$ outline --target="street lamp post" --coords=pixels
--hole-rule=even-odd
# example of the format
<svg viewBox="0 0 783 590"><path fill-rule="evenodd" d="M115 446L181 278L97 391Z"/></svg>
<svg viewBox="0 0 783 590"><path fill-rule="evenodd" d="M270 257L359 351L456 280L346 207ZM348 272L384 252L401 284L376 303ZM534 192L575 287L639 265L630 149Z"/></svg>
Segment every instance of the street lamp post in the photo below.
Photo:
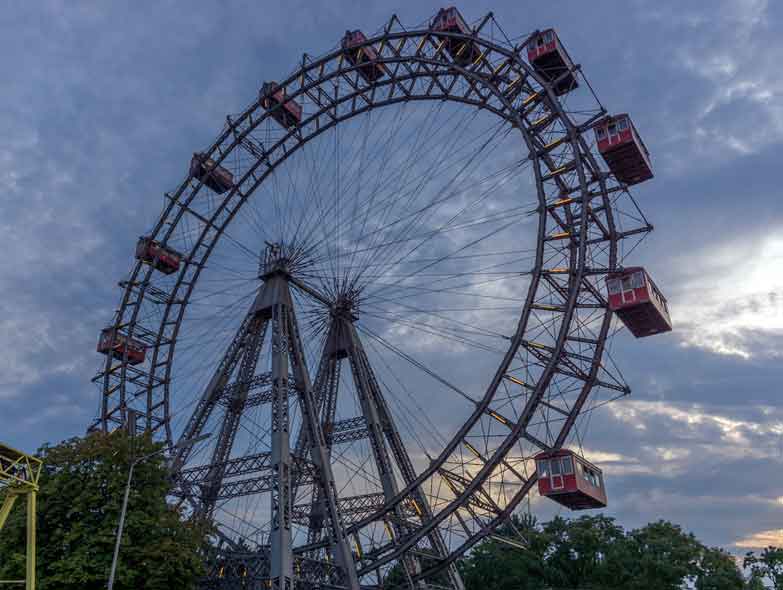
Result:
<svg viewBox="0 0 783 590"><path fill-rule="evenodd" d="M113 590L121 540L123 532L124 525L134 469L136 465L146 460L167 450L191 445L209 438L210 434L205 434L197 437L180 441L169 447L165 447L154 452L136 459L131 462L121 510L120 518L117 532L113 557L108 584L108 590Z"/></svg>

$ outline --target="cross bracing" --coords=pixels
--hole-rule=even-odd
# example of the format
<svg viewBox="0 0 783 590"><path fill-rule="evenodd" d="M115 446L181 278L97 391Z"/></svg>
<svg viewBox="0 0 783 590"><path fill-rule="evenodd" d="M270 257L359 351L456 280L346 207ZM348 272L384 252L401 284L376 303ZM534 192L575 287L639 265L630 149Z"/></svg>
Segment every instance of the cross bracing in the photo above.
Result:
<svg viewBox="0 0 783 590"><path fill-rule="evenodd" d="M185 253L181 270L164 278L139 262L126 282L116 330L146 343L147 360L137 365L109 357L101 373L102 409L98 426L107 429L124 422L126 407L142 407L148 430L169 441L212 430L214 439L204 448L182 448L174 458L176 493L188 497L195 511L216 518L239 537L251 539L267 564L258 571L281 587L324 576L332 585L380 584L390 568L399 564L411 585L446 571L451 586L460 587L452 562L506 519L536 484L530 458L539 451L579 444L595 407L629 391L606 353L611 319L606 306L604 276L622 264L622 243L633 243L651 229L625 189L601 168L584 133L605 111L590 95L559 98L523 58L527 35L512 43L487 35L495 24L487 18L469 35L436 33L428 27L403 29L395 19L366 40L386 74L370 84L339 49L316 59L305 55L298 70L280 83L286 98L303 106L300 124L282 129L260 99L228 120L218 140L203 153L233 172L233 188L216 196L201 177L191 176L170 194L153 236ZM475 61L467 64L449 54L443 39L454 38L477 48ZM275 247L271 262L287 259L274 273L258 253L264 240ZM451 365L434 358L426 347L434 346L456 359ZM428 413L438 413L449 428L434 426ZM462 370L467 356L481 378Z"/></svg>

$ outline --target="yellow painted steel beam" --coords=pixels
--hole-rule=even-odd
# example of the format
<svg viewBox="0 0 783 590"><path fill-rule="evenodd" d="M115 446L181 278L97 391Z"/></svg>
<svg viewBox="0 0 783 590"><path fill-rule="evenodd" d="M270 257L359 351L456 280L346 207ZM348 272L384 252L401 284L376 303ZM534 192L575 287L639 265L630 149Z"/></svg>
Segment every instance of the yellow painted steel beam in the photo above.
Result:
<svg viewBox="0 0 783 590"><path fill-rule="evenodd" d="M36 515L37 492L34 490L27 493L27 544L26 555L26 590L35 590L36 584Z"/></svg>
<svg viewBox="0 0 783 590"><path fill-rule="evenodd" d="M0 442L0 484L4 484L7 495L0 510L0 529L1 531L13 507L18 496L25 495L27 499L26 532L26 571L25 580L0 580L0 584L24 584L26 590L36 590L36 511L38 483L43 465L41 459L24 453Z"/></svg>
<svg viewBox="0 0 783 590"><path fill-rule="evenodd" d="M38 481L42 467L42 461L35 457L26 454L0 442L0 483L5 483L14 487L19 486L26 489L32 490L37 488Z"/></svg>
<svg viewBox="0 0 783 590"><path fill-rule="evenodd" d="M18 495L14 493L10 493L6 497L0 510L0 531L2 531L8 516L18 496Z"/></svg>

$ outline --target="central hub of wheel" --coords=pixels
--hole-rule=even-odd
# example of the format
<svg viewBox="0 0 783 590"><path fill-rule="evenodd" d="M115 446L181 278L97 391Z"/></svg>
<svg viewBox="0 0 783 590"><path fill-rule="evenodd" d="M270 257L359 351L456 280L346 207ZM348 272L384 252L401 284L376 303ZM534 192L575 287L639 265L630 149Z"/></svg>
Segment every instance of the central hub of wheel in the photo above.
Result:
<svg viewBox="0 0 783 590"><path fill-rule="evenodd" d="M358 293L351 291L338 294L331 311L333 317L350 322L358 321Z"/></svg>
<svg viewBox="0 0 783 590"><path fill-rule="evenodd" d="M279 276L290 277L293 265L295 260L291 248L284 243L274 243L266 242L266 246L263 257L259 266L259 278L266 281L275 276Z"/></svg>

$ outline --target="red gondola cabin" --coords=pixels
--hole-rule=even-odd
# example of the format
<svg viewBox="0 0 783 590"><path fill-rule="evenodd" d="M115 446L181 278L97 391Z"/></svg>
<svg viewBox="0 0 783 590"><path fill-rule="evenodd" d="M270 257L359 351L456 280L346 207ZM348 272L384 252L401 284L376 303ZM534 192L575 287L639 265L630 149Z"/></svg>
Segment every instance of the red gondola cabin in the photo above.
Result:
<svg viewBox="0 0 783 590"><path fill-rule="evenodd" d="M127 351L127 363L134 365L144 362L146 354L146 350L144 344L125 335L111 326L102 330L97 347L97 352L106 355L111 354L112 358L123 359Z"/></svg>
<svg viewBox="0 0 783 590"><path fill-rule="evenodd" d="M384 76L386 72L382 64L378 63L366 63L372 62L378 58L377 50L370 45L360 46L368 40L360 30L353 31L347 31L342 40L342 47L346 58L352 65L357 66L358 73L368 82L372 82Z"/></svg>
<svg viewBox="0 0 783 590"><path fill-rule="evenodd" d="M574 65L570 57L560 41L554 29L550 28L540 33L531 39L527 45L528 53L528 60L536 71L540 75L549 83L554 83L552 90L558 97L578 88L579 84L574 74Z"/></svg>
<svg viewBox="0 0 783 590"><path fill-rule="evenodd" d="M673 330L666 300L644 269L640 267L630 267L620 272L607 275L606 279L609 305L610 310L614 312L631 332L637 338L648 336Z"/></svg>
<svg viewBox="0 0 783 590"><path fill-rule="evenodd" d="M440 10L431 23L431 30L438 32L442 32L455 33L472 36L472 31L456 7L453 6ZM439 37L444 40L446 50L455 62L463 66L478 60L481 54L480 50L473 41L444 36Z"/></svg>
<svg viewBox="0 0 783 590"><path fill-rule="evenodd" d="M182 259L182 255L171 248L165 247L149 237L141 236L138 241L135 254L136 258L152 266L157 270L165 274L171 274L179 270L180 264Z"/></svg>
<svg viewBox="0 0 783 590"><path fill-rule="evenodd" d="M272 117L284 128L290 128L298 126L301 122L302 114L302 106L293 100L286 100L286 93L284 88L278 86L276 82L272 81L263 83L261 91L261 102L263 107L271 112ZM281 108L274 108L281 104Z"/></svg>
<svg viewBox="0 0 783 590"><path fill-rule="evenodd" d="M633 124L628 114L620 114L612 117L606 117L597 123L594 128L599 151L607 164L610 170L619 181L629 185L633 185L651 179L653 175L649 153Z"/></svg>
<svg viewBox="0 0 783 590"><path fill-rule="evenodd" d="M607 506L607 501L602 473L599 468L567 449L543 452L535 456L539 495L549 498L573 510L601 508Z"/></svg>
<svg viewBox="0 0 783 590"><path fill-rule="evenodd" d="M217 164L211 159L200 153L194 153L190 167L190 172L191 176L200 180L209 188L220 195L234 187L233 174L225 168Z"/></svg>

